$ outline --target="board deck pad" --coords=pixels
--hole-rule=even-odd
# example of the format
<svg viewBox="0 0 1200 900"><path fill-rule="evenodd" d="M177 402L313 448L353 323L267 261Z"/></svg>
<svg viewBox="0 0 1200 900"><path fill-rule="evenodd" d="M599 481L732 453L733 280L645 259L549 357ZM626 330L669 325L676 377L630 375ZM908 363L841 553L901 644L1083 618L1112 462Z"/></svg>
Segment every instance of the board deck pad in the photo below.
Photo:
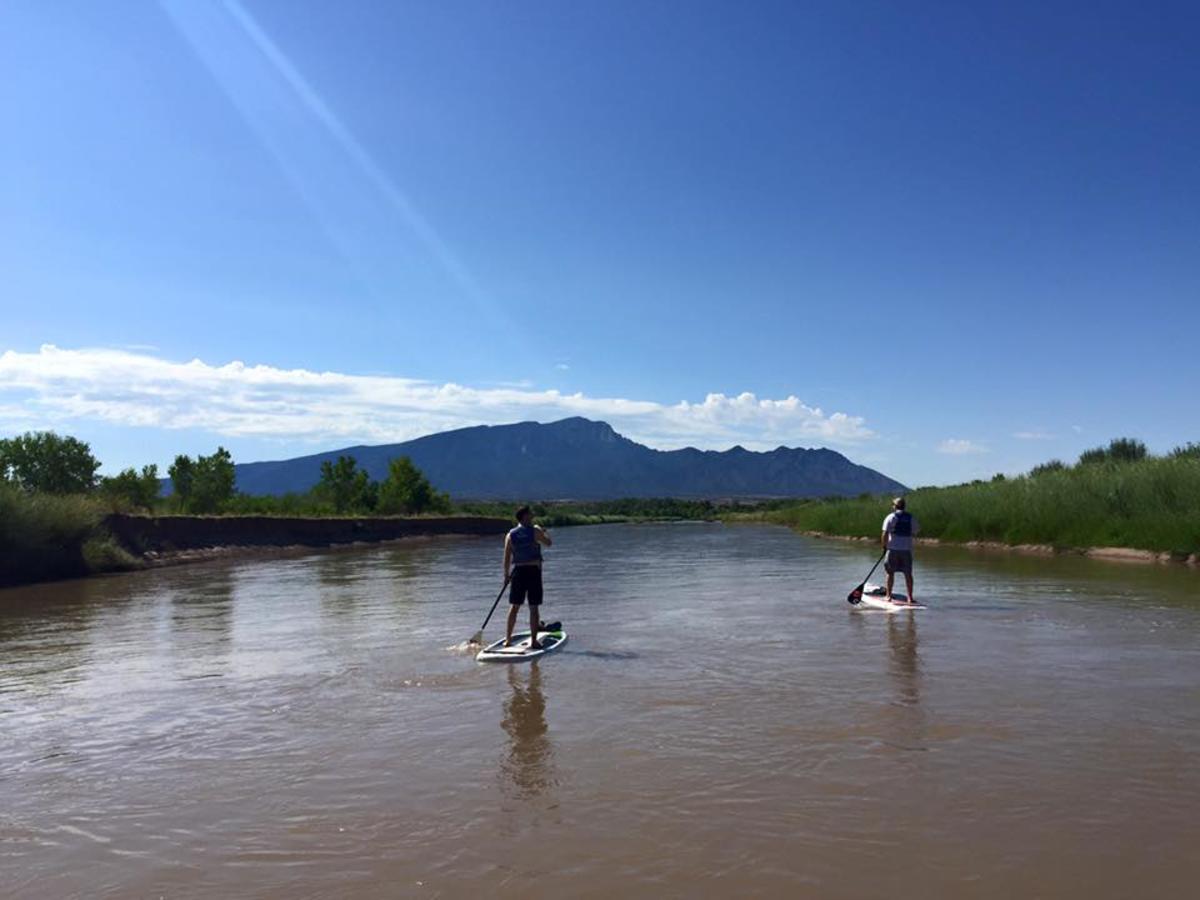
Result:
<svg viewBox="0 0 1200 900"><path fill-rule="evenodd" d="M895 603L885 600L886 590L883 586L869 584L864 586L860 603L854 605L889 612L898 612L908 610L925 610L926 606L919 604L911 605L906 602ZM894 592L892 597L903 601L907 601L907 595L902 592Z"/></svg>
<svg viewBox="0 0 1200 900"><path fill-rule="evenodd" d="M530 631L514 632L512 646L504 647L504 638L496 641L482 649L476 656L477 662L520 662L531 661L558 649L567 642L567 633L561 629L553 631L538 631L538 640L542 647L537 650L530 650Z"/></svg>

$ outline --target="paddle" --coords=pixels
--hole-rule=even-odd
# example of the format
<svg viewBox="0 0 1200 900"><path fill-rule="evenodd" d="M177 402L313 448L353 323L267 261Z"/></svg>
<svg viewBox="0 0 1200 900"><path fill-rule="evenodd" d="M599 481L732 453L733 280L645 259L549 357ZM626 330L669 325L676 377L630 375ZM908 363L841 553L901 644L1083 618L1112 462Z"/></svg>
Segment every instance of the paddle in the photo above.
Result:
<svg viewBox="0 0 1200 900"><path fill-rule="evenodd" d="M847 595L847 602L853 605L860 603L866 583L885 556L887 551L886 548L861 583Z"/></svg>
<svg viewBox="0 0 1200 900"><path fill-rule="evenodd" d="M511 573L507 573L505 577L504 582L500 591L481 627L467 642L469 644L478 644L482 643L483 632L486 628L489 621L511 579Z"/></svg>

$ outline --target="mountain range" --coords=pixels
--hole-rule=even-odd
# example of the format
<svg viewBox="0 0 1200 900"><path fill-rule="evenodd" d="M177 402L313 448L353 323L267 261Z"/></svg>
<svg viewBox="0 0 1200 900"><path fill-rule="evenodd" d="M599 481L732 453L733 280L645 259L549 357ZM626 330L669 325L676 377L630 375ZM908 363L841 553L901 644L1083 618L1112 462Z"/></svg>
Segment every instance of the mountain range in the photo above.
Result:
<svg viewBox="0 0 1200 900"><path fill-rule="evenodd" d="M903 484L828 449L780 448L758 453L737 446L725 451L704 451L692 448L668 451L655 450L621 436L607 423L576 417L545 424L526 422L496 426L475 426L430 435L398 444L353 447L281 461L246 463L235 466L237 488L244 493L273 495L307 491L319 481L321 463L348 454L374 479L384 479L390 459L408 455L437 488L457 499L599 500L631 497L730 498L810 497L901 492Z"/></svg>

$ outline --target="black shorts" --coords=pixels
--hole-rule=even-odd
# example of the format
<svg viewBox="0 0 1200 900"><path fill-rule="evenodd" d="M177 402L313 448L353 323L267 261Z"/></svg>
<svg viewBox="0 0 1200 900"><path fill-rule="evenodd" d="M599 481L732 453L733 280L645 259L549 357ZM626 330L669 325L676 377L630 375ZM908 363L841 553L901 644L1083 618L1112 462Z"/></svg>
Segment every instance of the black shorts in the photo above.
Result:
<svg viewBox="0 0 1200 900"><path fill-rule="evenodd" d="M911 577L912 573L912 551L890 550L889 549L885 563L885 571L889 574L903 573Z"/></svg>
<svg viewBox="0 0 1200 900"><path fill-rule="evenodd" d="M543 598L543 589L540 565L521 565L514 568L510 589L510 605L521 606L527 598L531 607L540 606Z"/></svg>

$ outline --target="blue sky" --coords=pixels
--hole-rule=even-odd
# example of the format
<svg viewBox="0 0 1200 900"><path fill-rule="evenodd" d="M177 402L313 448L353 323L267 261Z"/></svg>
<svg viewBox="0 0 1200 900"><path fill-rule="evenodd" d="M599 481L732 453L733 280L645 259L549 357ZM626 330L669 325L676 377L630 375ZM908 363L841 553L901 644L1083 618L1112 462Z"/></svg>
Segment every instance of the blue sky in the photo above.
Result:
<svg viewBox="0 0 1200 900"><path fill-rule="evenodd" d="M56 3L10 0L0 12L0 312L0 434L47 427L88 439L108 470L226 446L243 462L397 439L460 425L589 414L652 446L829 446L911 484L944 483L1026 468L1126 434L1162 451L1200 436L1200 361L1200 72L1194 64L1200 12L1191 4L858 3L308 2L277 0Z"/></svg>

